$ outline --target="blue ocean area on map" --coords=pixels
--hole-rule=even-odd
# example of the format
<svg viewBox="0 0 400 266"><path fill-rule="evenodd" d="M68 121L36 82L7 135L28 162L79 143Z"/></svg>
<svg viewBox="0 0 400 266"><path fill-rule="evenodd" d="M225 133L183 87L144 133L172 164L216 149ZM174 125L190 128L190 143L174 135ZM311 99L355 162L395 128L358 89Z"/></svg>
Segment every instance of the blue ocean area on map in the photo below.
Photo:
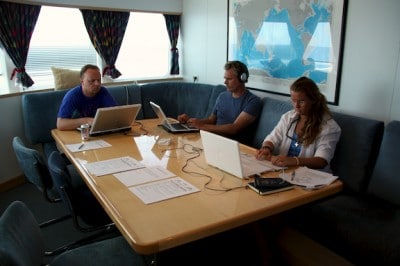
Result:
<svg viewBox="0 0 400 266"><path fill-rule="evenodd" d="M241 36L238 36L238 45L234 51L234 57L246 63L250 69L254 69L259 70L267 76L284 79L293 79L303 76L308 76L318 83L326 83L328 75L332 68L332 47L330 27L330 23L331 15L330 10L318 3L310 4L312 11L308 17L304 17L301 24L293 26L292 21L299 21L291 18L287 8L269 9L266 16L261 22L259 27L254 33L249 29L243 29Z"/></svg>

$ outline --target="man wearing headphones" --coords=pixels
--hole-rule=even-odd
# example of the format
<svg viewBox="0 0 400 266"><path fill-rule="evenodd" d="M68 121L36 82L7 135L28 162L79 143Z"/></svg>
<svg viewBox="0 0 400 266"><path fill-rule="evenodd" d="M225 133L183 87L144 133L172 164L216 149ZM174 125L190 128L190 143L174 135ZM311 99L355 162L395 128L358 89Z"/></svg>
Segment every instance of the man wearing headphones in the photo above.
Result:
<svg viewBox="0 0 400 266"><path fill-rule="evenodd" d="M256 96L246 89L245 84L248 81L249 73L246 65L239 61L230 61L225 64L224 83L226 85L227 91L221 93L217 99L211 115L207 118L201 119L195 118L191 118L186 114L182 114L178 116L178 120L182 123L187 123L197 128L235 139L246 144L250 144L246 139L255 125L261 111L262 105L260 98Z"/></svg>

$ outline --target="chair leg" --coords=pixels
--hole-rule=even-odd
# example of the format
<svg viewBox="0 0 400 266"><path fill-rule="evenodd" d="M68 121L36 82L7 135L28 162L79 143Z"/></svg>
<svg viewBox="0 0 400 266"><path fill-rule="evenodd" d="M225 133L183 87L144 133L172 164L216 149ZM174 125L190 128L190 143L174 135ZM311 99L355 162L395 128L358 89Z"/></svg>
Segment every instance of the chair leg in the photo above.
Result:
<svg viewBox="0 0 400 266"><path fill-rule="evenodd" d="M104 229L94 233L89 236L80 239L67 244L57 248L57 249L51 251L47 251L45 252L45 256L53 256L78 247L84 245L92 243L99 240L102 240L117 236L116 232L117 233L120 234L118 230L117 231L115 226L110 226L106 228L104 228Z"/></svg>
<svg viewBox="0 0 400 266"><path fill-rule="evenodd" d="M43 228L56 223L72 218L72 216L68 214L57 218L55 218L51 219L47 221L43 222L38 225L42 228Z"/></svg>

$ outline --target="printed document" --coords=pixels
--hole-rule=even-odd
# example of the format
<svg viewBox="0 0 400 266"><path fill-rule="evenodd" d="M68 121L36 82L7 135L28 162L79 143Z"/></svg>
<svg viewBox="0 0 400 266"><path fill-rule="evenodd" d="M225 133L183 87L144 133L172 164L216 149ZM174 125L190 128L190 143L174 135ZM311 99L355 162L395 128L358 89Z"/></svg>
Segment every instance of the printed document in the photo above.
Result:
<svg viewBox="0 0 400 266"><path fill-rule="evenodd" d="M329 185L335 181L339 177L328 173L312 169L305 167L300 167L293 172L281 173L279 176L283 179L295 185L301 186L310 189L314 189Z"/></svg>
<svg viewBox="0 0 400 266"><path fill-rule="evenodd" d="M156 181L167 178L173 177L176 175L161 166L153 166L151 167L142 168L124 172L114 174L114 176L126 186L128 187L151 182Z"/></svg>
<svg viewBox="0 0 400 266"><path fill-rule="evenodd" d="M87 141L79 143L65 145L71 152L79 152L89 150L98 149L102 148L111 147L112 145L107 142L103 140L96 140L92 141Z"/></svg>
<svg viewBox="0 0 400 266"><path fill-rule="evenodd" d="M171 198L177 197L193 193L200 191L200 190L180 177L173 177L175 178L164 179L164 180L148 183L128 188L146 204L157 202Z"/></svg>
<svg viewBox="0 0 400 266"><path fill-rule="evenodd" d="M92 174L98 176L106 175L121 172L127 171L131 170L145 167L143 164L131 157L127 156L123 157L106 160L90 163L86 164L83 166Z"/></svg>

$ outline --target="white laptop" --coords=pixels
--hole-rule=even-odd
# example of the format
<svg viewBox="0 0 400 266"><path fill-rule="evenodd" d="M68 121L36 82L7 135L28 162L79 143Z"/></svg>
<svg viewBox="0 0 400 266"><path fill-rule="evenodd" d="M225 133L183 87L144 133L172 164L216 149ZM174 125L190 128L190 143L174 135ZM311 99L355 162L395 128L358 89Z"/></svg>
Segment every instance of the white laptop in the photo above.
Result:
<svg viewBox="0 0 400 266"><path fill-rule="evenodd" d="M237 141L212 133L206 131L200 130L201 139L203 147L205 159L208 164L240 178L248 178L253 175L269 171L274 171L282 169L282 167L275 166L269 161L256 159L254 154L248 154L240 152L239 144Z"/></svg>
<svg viewBox="0 0 400 266"><path fill-rule="evenodd" d="M197 132L200 130L194 127L190 127L189 125L177 122L175 122L171 123L159 105L155 104L155 103L150 101L150 104L152 108L160 120L161 122L161 126L166 130L169 132L174 133L182 133Z"/></svg>
<svg viewBox="0 0 400 266"><path fill-rule="evenodd" d="M98 108L94 118L93 123L90 130L90 135L92 136L123 131L127 131L131 129L131 126L135 120L141 108L141 104L133 104L129 105L125 105L110 107Z"/></svg>

